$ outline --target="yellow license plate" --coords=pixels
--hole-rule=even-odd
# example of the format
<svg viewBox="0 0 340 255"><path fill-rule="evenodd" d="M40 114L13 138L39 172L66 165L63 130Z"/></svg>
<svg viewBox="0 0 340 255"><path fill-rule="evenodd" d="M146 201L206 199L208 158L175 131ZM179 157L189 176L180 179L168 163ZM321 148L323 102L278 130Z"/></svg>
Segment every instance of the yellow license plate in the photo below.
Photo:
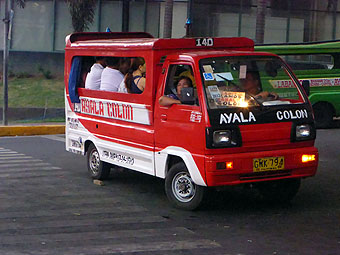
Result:
<svg viewBox="0 0 340 255"><path fill-rule="evenodd" d="M257 158L253 159L253 171L255 172L270 171L279 170L283 170L284 168L284 157L268 157L264 158Z"/></svg>

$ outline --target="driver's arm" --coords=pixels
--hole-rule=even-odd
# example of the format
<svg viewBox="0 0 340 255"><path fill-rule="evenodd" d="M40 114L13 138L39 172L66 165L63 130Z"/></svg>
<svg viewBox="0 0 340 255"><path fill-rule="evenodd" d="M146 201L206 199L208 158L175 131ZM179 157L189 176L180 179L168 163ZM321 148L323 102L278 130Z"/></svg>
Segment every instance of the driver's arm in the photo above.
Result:
<svg viewBox="0 0 340 255"><path fill-rule="evenodd" d="M181 104L181 101L179 100L174 99L167 96L161 96L159 99L159 104L163 106L171 106L173 104Z"/></svg>
<svg viewBox="0 0 340 255"><path fill-rule="evenodd" d="M264 99L264 100L268 98L269 97L275 100L279 98L278 94L274 92L263 91L261 92L255 96L257 100L258 99Z"/></svg>

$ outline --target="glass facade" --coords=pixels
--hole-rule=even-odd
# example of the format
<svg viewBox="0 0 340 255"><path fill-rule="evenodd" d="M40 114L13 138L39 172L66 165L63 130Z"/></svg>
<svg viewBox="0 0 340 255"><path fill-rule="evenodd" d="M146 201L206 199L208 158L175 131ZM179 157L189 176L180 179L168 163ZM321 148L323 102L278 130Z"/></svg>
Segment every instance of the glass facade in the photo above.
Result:
<svg viewBox="0 0 340 255"><path fill-rule="evenodd" d="M337 0L330 0L326 1L316 0L267 0L265 12L264 43L306 42L311 41L332 40L340 37L340 7L337 3ZM251 38L255 40L255 33L257 14L257 0L213 0L209 1L201 0L194 0L192 9L193 21L193 33L197 36L243 36Z"/></svg>
<svg viewBox="0 0 340 255"><path fill-rule="evenodd" d="M337 0L267 0L265 7L264 43L304 42L336 39L340 37L340 5ZM254 0L179 0L173 2L173 14L172 37L176 38L186 36L185 23L189 16L192 22L192 36L213 36L217 37L226 36L231 37L242 36L251 38L255 40L258 1ZM26 0L26 5L24 9L14 5L14 15L11 36L10 50L17 51L62 52L65 44L65 36L73 31L71 19L67 3L63 0ZM165 5L165 0L97 0L94 22L90 26L89 31L105 31L108 26L113 31L122 31L124 26L130 31L146 31L156 37L163 37ZM0 47L3 48L3 26L0 25ZM0 0L0 15L4 17L4 0ZM128 18L124 20L124 15Z"/></svg>

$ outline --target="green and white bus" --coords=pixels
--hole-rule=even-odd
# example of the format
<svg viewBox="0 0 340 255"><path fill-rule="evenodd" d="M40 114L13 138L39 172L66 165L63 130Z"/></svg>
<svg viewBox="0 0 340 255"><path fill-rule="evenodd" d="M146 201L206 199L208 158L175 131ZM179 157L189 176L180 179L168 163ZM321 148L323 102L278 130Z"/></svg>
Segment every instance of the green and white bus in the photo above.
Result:
<svg viewBox="0 0 340 255"><path fill-rule="evenodd" d="M340 40L335 41L330 41L303 43L271 44L259 45L255 46L255 50L257 51L274 53L282 57L290 66L300 81L300 82L309 81L310 89L309 99L311 102L314 110L316 126L320 128L327 128L332 126L334 117L340 117ZM283 81L282 82L282 86L287 88L290 86Z"/></svg>

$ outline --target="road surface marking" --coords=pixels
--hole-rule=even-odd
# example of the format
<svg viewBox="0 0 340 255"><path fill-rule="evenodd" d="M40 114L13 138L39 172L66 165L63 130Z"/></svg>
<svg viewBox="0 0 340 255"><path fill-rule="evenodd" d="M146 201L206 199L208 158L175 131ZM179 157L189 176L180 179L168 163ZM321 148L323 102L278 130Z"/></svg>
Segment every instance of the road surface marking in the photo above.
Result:
<svg viewBox="0 0 340 255"><path fill-rule="evenodd" d="M40 136L47 139L56 141L65 142L65 137L61 137L57 135L42 135L44 136Z"/></svg>

